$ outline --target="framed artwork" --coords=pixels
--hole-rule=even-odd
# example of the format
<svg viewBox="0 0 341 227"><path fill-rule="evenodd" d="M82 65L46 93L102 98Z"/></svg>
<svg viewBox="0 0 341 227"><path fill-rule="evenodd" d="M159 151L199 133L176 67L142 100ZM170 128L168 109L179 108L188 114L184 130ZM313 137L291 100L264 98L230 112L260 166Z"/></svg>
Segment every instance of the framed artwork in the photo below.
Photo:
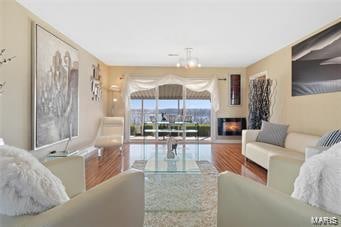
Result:
<svg viewBox="0 0 341 227"><path fill-rule="evenodd" d="M333 92L341 91L341 21L325 30L299 43L292 47L292 96L299 96Z"/></svg>
<svg viewBox="0 0 341 227"><path fill-rule="evenodd" d="M94 101L100 101L102 97L102 87L100 71L100 67L99 63L96 67L96 65L92 65L92 74L90 78L91 86L91 92L92 98L90 98Z"/></svg>
<svg viewBox="0 0 341 227"><path fill-rule="evenodd" d="M79 61L78 50L73 47L39 25L33 22L33 37L32 41L33 49L33 84L32 88L33 108L33 149L38 149L70 139L79 135L79 104L78 91L79 69Z"/></svg>
<svg viewBox="0 0 341 227"><path fill-rule="evenodd" d="M239 74L232 74L228 77L230 78L227 80L229 83L229 105L233 106L237 106L241 105L241 75Z"/></svg>

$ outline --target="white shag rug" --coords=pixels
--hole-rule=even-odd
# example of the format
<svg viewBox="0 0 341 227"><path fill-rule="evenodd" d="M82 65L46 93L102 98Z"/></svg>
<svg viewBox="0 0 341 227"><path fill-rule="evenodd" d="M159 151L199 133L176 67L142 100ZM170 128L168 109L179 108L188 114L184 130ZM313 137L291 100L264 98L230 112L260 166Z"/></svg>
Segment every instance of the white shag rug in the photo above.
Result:
<svg viewBox="0 0 341 227"><path fill-rule="evenodd" d="M145 226L152 227L167 226L202 227L216 227L217 209L217 181L218 171L207 161L198 161L197 163L201 171L201 174L161 174L145 173ZM147 161L137 161L133 164L132 168L143 170Z"/></svg>

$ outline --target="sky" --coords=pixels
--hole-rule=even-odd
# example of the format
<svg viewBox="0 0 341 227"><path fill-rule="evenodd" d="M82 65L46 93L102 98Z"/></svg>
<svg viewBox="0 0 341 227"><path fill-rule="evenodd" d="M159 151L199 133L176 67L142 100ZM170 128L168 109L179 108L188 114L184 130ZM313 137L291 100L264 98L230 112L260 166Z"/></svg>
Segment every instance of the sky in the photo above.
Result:
<svg viewBox="0 0 341 227"><path fill-rule="evenodd" d="M186 108L189 109L211 109L211 104L209 100L186 100ZM177 108L178 106L178 100L159 100L159 109L170 108ZM144 108L147 109L155 109L156 101L157 100L144 100ZM140 109L141 107L141 100L131 100L131 103L130 108L133 109ZM180 107L182 107L182 100L180 100Z"/></svg>

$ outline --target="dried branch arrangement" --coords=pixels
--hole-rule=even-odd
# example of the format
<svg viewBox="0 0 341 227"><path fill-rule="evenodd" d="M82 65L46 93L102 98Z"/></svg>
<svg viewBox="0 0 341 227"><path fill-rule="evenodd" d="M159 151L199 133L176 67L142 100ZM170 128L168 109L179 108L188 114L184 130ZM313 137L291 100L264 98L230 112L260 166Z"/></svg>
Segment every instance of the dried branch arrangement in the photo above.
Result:
<svg viewBox="0 0 341 227"><path fill-rule="evenodd" d="M6 49L1 49L0 54L0 65L7 63L11 61L16 57L14 56L13 56L9 58L7 58L4 56Z"/></svg>
<svg viewBox="0 0 341 227"><path fill-rule="evenodd" d="M0 52L0 65L1 65L11 62L15 57L16 56L9 57L11 58L6 58L4 54L5 54L6 49L1 49ZM4 91L4 89L6 82L1 82L0 85L0 96Z"/></svg>

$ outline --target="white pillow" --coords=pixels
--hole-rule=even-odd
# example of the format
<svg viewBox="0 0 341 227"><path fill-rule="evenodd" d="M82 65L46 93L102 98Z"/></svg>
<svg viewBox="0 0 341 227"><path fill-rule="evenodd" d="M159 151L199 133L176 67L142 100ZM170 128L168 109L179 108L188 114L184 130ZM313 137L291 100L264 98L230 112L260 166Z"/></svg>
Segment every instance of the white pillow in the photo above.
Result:
<svg viewBox="0 0 341 227"><path fill-rule="evenodd" d="M61 181L61 180L54 175L29 152L18 148L17 148L4 145L0 147L0 213L5 215L12 216L30 214L37 214L70 200Z"/></svg>
<svg viewBox="0 0 341 227"><path fill-rule="evenodd" d="M299 174L294 183L294 190L291 196L313 206L319 207L325 210L336 214L341 215L341 142L336 144L327 150L311 157L304 162L300 169Z"/></svg>

